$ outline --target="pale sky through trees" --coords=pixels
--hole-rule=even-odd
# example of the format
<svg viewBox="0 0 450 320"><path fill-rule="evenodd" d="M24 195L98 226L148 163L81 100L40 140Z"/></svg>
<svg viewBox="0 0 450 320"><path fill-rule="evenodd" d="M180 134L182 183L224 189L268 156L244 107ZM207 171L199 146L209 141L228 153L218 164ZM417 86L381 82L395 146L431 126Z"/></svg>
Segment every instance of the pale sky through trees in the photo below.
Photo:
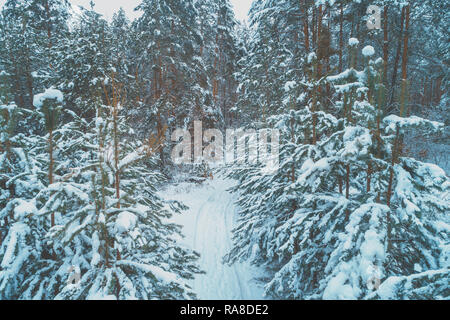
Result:
<svg viewBox="0 0 450 320"><path fill-rule="evenodd" d="M134 8L142 1L140 0L94 0L96 11L103 14L108 19L112 18L113 13L117 11L122 6L126 12L128 17L132 19L138 16L138 12L134 12ZM231 0L238 20L243 20L247 19L247 14L249 10L251 4L253 0ZM89 8L90 0L70 0L70 2L75 9L80 5ZM0 0L0 8L7 1L5 0Z"/></svg>

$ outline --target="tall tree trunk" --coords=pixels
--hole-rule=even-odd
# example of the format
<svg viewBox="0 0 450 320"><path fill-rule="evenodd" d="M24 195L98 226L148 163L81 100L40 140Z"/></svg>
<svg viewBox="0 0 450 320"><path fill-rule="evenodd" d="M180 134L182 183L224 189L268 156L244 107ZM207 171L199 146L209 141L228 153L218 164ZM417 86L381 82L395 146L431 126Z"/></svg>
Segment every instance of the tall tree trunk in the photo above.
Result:
<svg viewBox="0 0 450 320"><path fill-rule="evenodd" d="M106 174L104 168L104 143L102 133L102 126L99 131L98 138L98 148L99 164L99 168L101 179L101 196L99 208L98 213L102 213L105 214L106 206ZM109 254L109 239L108 232L105 226L101 229L104 239L105 266L108 268L110 267ZM97 115L99 118L101 115L100 110Z"/></svg>
<svg viewBox="0 0 450 320"><path fill-rule="evenodd" d="M120 182L119 161L119 141L118 137L117 118L117 106L115 106L113 110L113 118L114 124L113 122L114 128L113 127L114 133L114 150L115 172L115 183L116 195L117 203L116 207L119 208L121 207L120 200Z"/></svg>
<svg viewBox="0 0 450 320"><path fill-rule="evenodd" d="M294 146L296 142L295 137L294 118L295 117L292 117L290 123L291 138L291 142ZM295 161L292 162L291 171L291 182L294 183L296 179L295 168ZM293 109L294 104L291 97L291 109Z"/></svg>
<svg viewBox="0 0 450 320"><path fill-rule="evenodd" d="M303 25L304 41L305 49L306 53L309 53L310 49L309 36L309 27L308 14L308 10L305 10L306 5L306 0L303 1L303 7L301 4L301 10L303 17Z"/></svg>
<svg viewBox="0 0 450 320"><path fill-rule="evenodd" d="M313 129L312 144L316 146L317 140L317 134L316 130L317 122L317 118L316 114L317 104L318 88L317 83L318 79L317 74L317 64L318 62L316 61L313 68L314 68L314 74L313 78L314 84L312 95L312 106L311 110L312 114Z"/></svg>
<svg viewBox="0 0 450 320"><path fill-rule="evenodd" d="M312 43L313 49L316 48L317 40L316 26L317 18L317 11L315 6L313 6L312 26Z"/></svg>
<svg viewBox="0 0 450 320"><path fill-rule="evenodd" d="M215 50L214 65L213 74L214 72L213 87L213 97L215 102L217 103L218 98L219 86L218 80L219 74L218 70L220 63L219 58L220 50L219 45L220 47L219 41L220 43L220 30L219 32L220 22L219 14L218 12L217 25L217 30L216 37Z"/></svg>
<svg viewBox="0 0 450 320"><path fill-rule="evenodd" d="M346 199L349 199L350 197L350 166L348 163L346 166ZM350 220L349 219L350 214L350 210L348 209L346 209L346 221Z"/></svg>
<svg viewBox="0 0 450 320"><path fill-rule="evenodd" d="M319 53L321 41L322 23L323 17L323 9L322 5L319 5L318 12L318 16L317 21L318 19L317 28L317 42L318 44L317 49L318 53ZM317 54L318 58L318 67L317 77L319 80L322 76L322 63L321 58L319 54ZM321 87L319 84L319 93L321 93Z"/></svg>
<svg viewBox="0 0 450 320"><path fill-rule="evenodd" d="M429 80L428 76L424 78L423 91L423 105L426 106L428 105L429 87Z"/></svg>
<svg viewBox="0 0 450 320"><path fill-rule="evenodd" d="M438 105L441 103L442 96L442 92L443 93L441 88L442 86L442 82L443 78L441 77L440 76L437 80L435 91L435 104Z"/></svg>
<svg viewBox="0 0 450 320"><path fill-rule="evenodd" d="M340 13L340 23L339 42L339 72L341 73L343 70L343 51L344 45L343 28L344 12L344 8L343 4L341 4Z"/></svg>
<svg viewBox="0 0 450 320"><path fill-rule="evenodd" d="M52 35L51 31L52 27L51 21L51 17L48 0L45 0L44 5L46 13L47 23L47 29L48 43L48 47L51 48L52 46Z"/></svg>
<svg viewBox="0 0 450 320"><path fill-rule="evenodd" d="M53 169L54 165L53 150L53 130L54 129L50 128L49 133L49 137L48 141L49 145L49 170L48 174L49 178L49 186L53 184ZM52 210L51 217L51 227L54 227L55 225L55 216L53 211Z"/></svg>
<svg viewBox="0 0 450 320"><path fill-rule="evenodd" d="M356 20L356 38L361 42L363 42L363 39L361 39L360 34L360 23L361 17L359 13L359 10L357 10L356 15L355 13L354 17ZM356 69L358 65L359 60L358 62L359 55L357 50L355 53L355 61L354 68Z"/></svg>
<svg viewBox="0 0 450 320"><path fill-rule="evenodd" d="M405 114L406 109L408 100L408 96L407 90L408 92L407 74L408 52L409 33L410 13L410 4L406 8L406 14L405 12L406 17L405 26L403 50L402 67L402 79L401 98L400 115L402 118Z"/></svg>
<svg viewBox="0 0 450 320"><path fill-rule="evenodd" d="M169 92L169 96L172 97L172 96L175 97L175 95L172 95L172 92L176 90L177 76L177 69L176 69L174 61L175 61L175 51L172 44L171 48L170 49L170 54L173 63L170 64L170 71L172 74L171 86ZM175 24L173 20L172 21L171 28L171 32L172 36L174 36L175 30ZM177 102L175 101L171 101L175 104Z"/></svg>
<svg viewBox="0 0 450 320"><path fill-rule="evenodd" d="M332 17L332 10L333 9L329 8L329 12L328 23L327 27L329 32L330 32L330 41L332 41L331 25ZM325 64L326 62L326 74L327 76L330 72L330 54L327 54ZM327 98L330 97L331 93L331 89L330 84L328 81L326 84L326 96ZM326 109L328 106L328 102L325 103Z"/></svg>
<svg viewBox="0 0 450 320"><path fill-rule="evenodd" d="M346 166L346 198L349 199L350 197L350 166L348 163Z"/></svg>
<svg viewBox="0 0 450 320"><path fill-rule="evenodd" d="M163 128L161 115L159 111L158 110L157 117L157 135L159 138L160 136L162 140L160 141L163 141L164 132L164 128ZM164 147L163 143L160 145L159 152L161 167L164 167L165 164Z"/></svg>
<svg viewBox="0 0 450 320"><path fill-rule="evenodd" d="M33 99L34 95L33 86L33 78L31 74L30 67L31 63L29 57L27 59L26 74L26 85L28 90L29 100L29 104L31 108L33 105Z"/></svg>
<svg viewBox="0 0 450 320"><path fill-rule="evenodd" d="M383 19L384 27L384 32L383 51L384 65L383 78L383 82L387 88L387 76L388 58L389 60L388 51L389 46L388 33L388 6L385 6L384 9Z"/></svg>
<svg viewBox="0 0 450 320"><path fill-rule="evenodd" d="M397 79L398 64L399 64L402 48L402 38L404 25L405 15L405 7L402 8L401 18L400 33L398 39L398 45L396 55L394 62L391 85L391 91L390 104L392 104L394 100L395 94L395 87Z"/></svg>

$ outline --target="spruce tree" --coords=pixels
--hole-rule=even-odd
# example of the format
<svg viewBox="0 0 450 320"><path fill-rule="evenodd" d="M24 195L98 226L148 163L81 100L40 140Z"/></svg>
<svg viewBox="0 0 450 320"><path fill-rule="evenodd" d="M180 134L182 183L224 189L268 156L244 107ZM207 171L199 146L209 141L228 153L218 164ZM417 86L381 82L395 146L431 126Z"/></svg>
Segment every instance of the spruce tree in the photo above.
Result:
<svg viewBox="0 0 450 320"><path fill-rule="evenodd" d="M265 263L274 273L266 288L266 293L277 298L296 299L300 298L357 299L368 297L373 289L379 289L375 282L392 281L389 277L407 275L419 271L444 268L448 262L444 257L449 235L442 228L446 220L444 212L448 211L448 201L443 200L448 192L448 179L442 169L405 157L397 157L396 129L402 131L411 125L429 132L442 129L440 124L415 117L403 118L385 114L382 109L385 92L382 82L382 60L373 61L374 48L366 47L363 51L367 68L363 71L357 71L354 64L339 75L326 78L336 87L336 92L342 99L336 106L336 116L322 111L313 111L314 91L307 109L272 118L277 127L285 131L281 153L281 168L275 176L268 177L246 172L237 175L241 183L235 188L241 195L238 203L242 209L239 226L235 230L235 246L227 258L232 262L246 258L258 264ZM392 169L394 175L390 205L386 205L388 195L389 173ZM357 39L350 39L350 51L355 55L358 43ZM298 135L312 127L316 134ZM431 281L441 281L443 277L422 277ZM315 65L315 55L309 60ZM317 85L311 85L312 90L317 90ZM399 296L403 287L398 286ZM421 285L434 286L429 282Z"/></svg>

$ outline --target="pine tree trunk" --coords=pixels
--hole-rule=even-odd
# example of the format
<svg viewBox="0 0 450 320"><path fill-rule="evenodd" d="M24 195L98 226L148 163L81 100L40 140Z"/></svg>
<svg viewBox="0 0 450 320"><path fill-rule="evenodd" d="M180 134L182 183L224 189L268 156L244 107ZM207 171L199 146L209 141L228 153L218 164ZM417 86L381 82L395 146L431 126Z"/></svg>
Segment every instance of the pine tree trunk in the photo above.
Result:
<svg viewBox="0 0 450 320"><path fill-rule="evenodd" d="M308 12L305 8L307 4L306 5L306 0L303 1L303 7L301 4L301 10L303 17L303 25L304 41L305 49L306 53L309 53L310 49L309 36L309 29Z"/></svg>
<svg viewBox="0 0 450 320"><path fill-rule="evenodd" d="M427 81L425 76L422 80L422 83L421 88L423 89L422 93L421 102L422 107L425 106L426 100L426 83Z"/></svg>
<svg viewBox="0 0 450 320"><path fill-rule="evenodd" d="M348 163L346 166L346 198L349 199L350 197L350 166Z"/></svg>
<svg viewBox="0 0 450 320"><path fill-rule="evenodd" d="M52 43L51 36L52 38L51 30L52 26L51 21L51 17L48 0L45 0L44 5L46 13L47 23L47 29L48 43L48 47L50 48L52 47Z"/></svg>
<svg viewBox="0 0 450 320"><path fill-rule="evenodd" d="M430 77L429 84L428 96L427 105L431 106L432 105L433 89L434 91L433 79L434 78Z"/></svg>
<svg viewBox="0 0 450 320"><path fill-rule="evenodd" d="M175 51L172 44L170 51L170 55L172 59L173 63L170 64L170 70L172 74L171 86L170 91L169 93L175 90L176 89L177 75L177 69L176 69L174 61L175 61ZM174 21L172 21L171 32L172 36L174 36L175 30L175 26ZM170 97L175 97L175 95L169 94ZM176 102L177 101L173 101L174 105Z"/></svg>
<svg viewBox="0 0 450 320"><path fill-rule="evenodd" d="M409 31L410 15L410 8L409 4L406 8L406 14L405 12L406 17L405 26L404 45L402 63L402 79L401 98L400 113L400 117L404 117L406 109L408 100L407 93L408 86L407 79L407 74L408 52Z"/></svg>
<svg viewBox="0 0 450 320"><path fill-rule="evenodd" d="M329 12L328 23L327 27L329 32L330 32L330 41L332 42L331 24L332 18L332 11L330 7ZM327 76L330 72L330 55L329 52L326 56L326 62L325 60L326 66L326 74ZM331 89L330 84L328 81L326 84L326 96L327 98L330 97L331 93ZM326 101L325 105L326 109L328 107L328 103Z"/></svg>
<svg viewBox="0 0 450 320"><path fill-rule="evenodd" d="M399 64L402 48L402 38L404 25L405 15L405 7L402 8L401 19L400 34L398 38L398 45L396 55L394 62L391 85L391 91L390 104L392 104L394 100L395 94L395 88L397 77L398 64Z"/></svg>
<svg viewBox="0 0 450 320"><path fill-rule="evenodd" d="M100 212L104 214L106 209L106 175L103 167L104 163L104 143L101 131L103 131L100 129L98 140L98 146L99 168L101 179L101 200L99 213ZM105 225L102 230L104 241L105 267L108 268L110 267L109 256L109 241L108 232ZM99 117L101 116L100 111L97 116Z"/></svg>
<svg viewBox="0 0 450 320"><path fill-rule="evenodd" d="M397 127L396 132L396 136L393 147L392 153L392 157L388 184L387 199L387 206L390 207L391 203L392 192L393 186L394 169L393 168L396 163L397 163L399 144L400 131L399 127Z"/></svg>
<svg viewBox="0 0 450 320"><path fill-rule="evenodd" d="M49 137L48 141L49 145L49 174L48 172L49 178L49 186L53 184L53 169L54 165L53 152L53 130L54 129L50 128L49 133ZM52 210L51 217L51 227L54 227L55 225L55 216L53 211Z"/></svg>
<svg viewBox="0 0 450 320"><path fill-rule="evenodd" d="M317 35L316 31L316 27L317 15L316 13L317 11L315 6L313 6L313 10L312 25L312 45L313 49L316 48L317 39L316 36Z"/></svg>
<svg viewBox="0 0 450 320"><path fill-rule="evenodd" d="M350 166L348 163L346 166L346 199L349 199L350 197ZM350 220L349 219L350 214L350 210L348 209L346 209L346 221Z"/></svg>
<svg viewBox="0 0 450 320"><path fill-rule="evenodd" d="M218 86L218 77L219 73L217 69L218 69L218 65L219 63L218 59L219 51L219 30L217 30L216 37L215 52L214 63L213 74L214 72L213 87L213 94L214 102L217 103L217 97L219 89ZM219 28L219 21L217 21L217 25Z"/></svg>
<svg viewBox="0 0 450 320"><path fill-rule="evenodd" d="M343 29L344 11L343 4L341 4L340 13L340 23L339 42L339 72L341 73L343 70L343 52L344 44L343 33Z"/></svg>
<svg viewBox="0 0 450 320"><path fill-rule="evenodd" d="M388 188L386 202L387 206L390 207L391 205L392 190L393 180L394 171L393 168L390 168L389 179L388 184ZM389 221L388 222L389 224Z"/></svg>
<svg viewBox="0 0 450 320"><path fill-rule="evenodd" d="M161 117L160 112L158 112L157 117L157 136L162 138L164 134L163 129L162 121ZM164 148L162 144L159 149L159 153L161 165L161 168L163 168L165 164Z"/></svg>
<svg viewBox="0 0 450 320"><path fill-rule="evenodd" d="M441 103L442 97L443 92L441 86L442 88L442 77L439 77L437 80L435 92L435 104L438 105Z"/></svg>
<svg viewBox="0 0 450 320"><path fill-rule="evenodd" d="M33 90L33 78L29 69L29 65L26 68L26 83L28 91L28 93L30 101L29 100L30 106L33 106L33 99L34 95ZM27 63L28 65L30 63L29 58Z"/></svg>
<svg viewBox="0 0 450 320"><path fill-rule="evenodd" d="M388 58L389 60L388 51L389 47L388 32L388 6L385 6L384 9L383 21L384 23L384 40L383 45L384 67L383 78L383 82L387 87L387 76Z"/></svg>
<svg viewBox="0 0 450 320"><path fill-rule="evenodd" d="M322 5L319 5L318 12L317 36L317 40L318 44L317 48L318 54L317 53L318 60L317 75L317 79L320 79L322 76L322 63L321 58L319 54L320 46L321 42L322 22L323 17L322 13L323 9ZM318 88L319 94L319 98L322 91L320 84Z"/></svg>
<svg viewBox="0 0 450 320"><path fill-rule="evenodd" d="M117 117L117 104L113 108L113 118L114 124L113 122L114 128L113 127L114 133L114 150L115 172L115 184L117 203L116 207L119 208L121 207L120 202L120 184L119 163L119 143L118 138ZM116 104L116 102L112 103Z"/></svg>
<svg viewBox="0 0 450 320"><path fill-rule="evenodd" d="M312 100L312 119L313 125L312 123L313 129L312 145L316 145L317 141L317 131L316 133L317 119L316 115L318 87L316 84L317 80L317 69L316 71L317 66L315 66L314 69L314 84Z"/></svg>
<svg viewBox="0 0 450 320"><path fill-rule="evenodd" d="M291 141L295 146L295 136L294 123L294 119L292 116L291 120L291 124L290 122L291 128ZM295 162L293 161L291 168L291 179L292 183L294 183L296 179L295 168Z"/></svg>

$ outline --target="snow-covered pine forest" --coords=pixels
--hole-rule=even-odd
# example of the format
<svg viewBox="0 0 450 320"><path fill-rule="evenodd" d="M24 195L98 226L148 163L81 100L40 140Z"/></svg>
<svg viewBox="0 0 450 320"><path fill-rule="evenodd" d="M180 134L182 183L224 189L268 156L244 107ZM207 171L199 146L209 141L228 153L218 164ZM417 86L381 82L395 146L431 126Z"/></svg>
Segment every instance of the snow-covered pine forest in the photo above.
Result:
<svg viewBox="0 0 450 320"><path fill-rule="evenodd" d="M449 76L449 16L447 0L254 0L247 23L237 21L229 0L142 0L136 9L140 16L132 20L120 9L109 21L96 11L95 4L75 10L68 0L5 0L0 15L0 299L430 299L450 299L450 283ZM280 133L280 168L275 174L263 174L258 165L213 167L204 162L180 166L172 161L172 133L178 128L194 131L194 121L202 121L204 128L278 129ZM368 28L369 5L380 8L379 27Z"/></svg>

